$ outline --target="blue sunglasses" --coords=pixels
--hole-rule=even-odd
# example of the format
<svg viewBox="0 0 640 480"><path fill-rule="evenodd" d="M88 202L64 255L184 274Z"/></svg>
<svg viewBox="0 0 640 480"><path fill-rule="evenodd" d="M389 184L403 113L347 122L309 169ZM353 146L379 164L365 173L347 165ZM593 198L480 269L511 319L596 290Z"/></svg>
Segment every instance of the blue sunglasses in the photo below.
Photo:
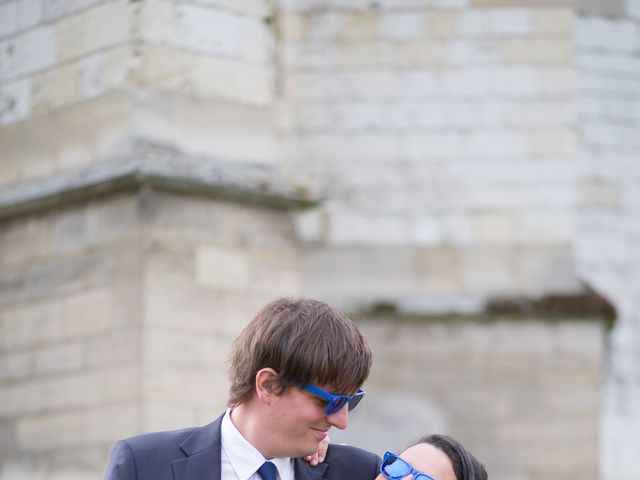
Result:
<svg viewBox="0 0 640 480"><path fill-rule="evenodd" d="M399 480L409 475L413 475L413 480L435 480L434 478L416 470L407 462L395 454L387 451L384 455L380 468L381 474L388 479L393 480Z"/></svg>
<svg viewBox="0 0 640 480"><path fill-rule="evenodd" d="M354 395L349 396L347 395L337 395L331 394L318 387L311 385L302 385L301 388L327 401L327 405L325 409L325 414L330 416L339 412L344 406L348 404L348 409L349 411L353 410L362 399L366 392L360 388Z"/></svg>

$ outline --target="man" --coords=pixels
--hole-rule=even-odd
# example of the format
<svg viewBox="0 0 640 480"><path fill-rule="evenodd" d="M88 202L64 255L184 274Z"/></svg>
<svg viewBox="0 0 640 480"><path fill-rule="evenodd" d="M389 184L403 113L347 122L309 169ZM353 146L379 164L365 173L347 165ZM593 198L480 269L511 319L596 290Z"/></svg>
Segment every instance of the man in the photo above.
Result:
<svg viewBox="0 0 640 480"><path fill-rule="evenodd" d="M105 480L268 480L373 479L377 473L378 457L371 453L352 447L332 445L328 448L325 461L313 468L300 458L315 453L331 427L346 428L350 409L358 403L364 394L360 387L368 376L371 364L371 353L363 337L353 322L322 301L304 299L279 299L264 307L236 340L230 363L231 388L227 412L207 426L175 431L146 434L117 442L112 452Z"/></svg>

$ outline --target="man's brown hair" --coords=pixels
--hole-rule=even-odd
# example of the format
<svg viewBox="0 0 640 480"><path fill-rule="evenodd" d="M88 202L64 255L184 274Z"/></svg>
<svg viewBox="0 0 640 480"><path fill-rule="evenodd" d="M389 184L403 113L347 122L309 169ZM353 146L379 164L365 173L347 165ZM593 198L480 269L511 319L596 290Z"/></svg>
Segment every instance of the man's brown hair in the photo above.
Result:
<svg viewBox="0 0 640 480"><path fill-rule="evenodd" d="M354 323L342 313L322 301L306 298L283 298L274 301L263 308L236 339L230 361L230 394L228 404L234 406L249 401L255 392L255 377L259 370L269 367L278 372L273 387L278 394L290 387L312 383L321 386L330 387L333 393L352 394L363 384L369 373L372 361L371 352L364 338Z"/></svg>

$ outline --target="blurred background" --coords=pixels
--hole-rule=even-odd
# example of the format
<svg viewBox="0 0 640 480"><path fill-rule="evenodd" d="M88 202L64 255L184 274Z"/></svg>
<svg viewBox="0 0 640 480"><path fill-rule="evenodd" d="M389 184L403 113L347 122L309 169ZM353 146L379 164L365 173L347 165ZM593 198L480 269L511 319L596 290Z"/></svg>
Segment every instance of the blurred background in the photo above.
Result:
<svg viewBox="0 0 640 480"><path fill-rule="evenodd" d="M377 451L398 450L427 432L452 433L484 462L493 480L638 480L640 437L640 0L0 0L0 480L95 480L103 476L110 447L115 439L143 432L209 423L223 411L227 394L226 361L232 340L260 307L277 296L305 295L325 300L349 313L367 336L375 355L367 398L351 416L351 427L331 438Z"/></svg>

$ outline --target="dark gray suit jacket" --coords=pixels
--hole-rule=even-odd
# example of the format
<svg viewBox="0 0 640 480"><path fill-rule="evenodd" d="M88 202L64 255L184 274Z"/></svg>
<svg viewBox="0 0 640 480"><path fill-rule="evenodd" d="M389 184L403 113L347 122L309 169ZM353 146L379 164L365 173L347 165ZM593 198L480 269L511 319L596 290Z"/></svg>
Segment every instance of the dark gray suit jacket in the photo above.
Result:
<svg viewBox="0 0 640 480"><path fill-rule="evenodd" d="M114 445L104 480L221 480L221 438L220 433L221 417L207 426L173 431L146 434L119 441ZM354 447L338 445L330 445L324 462L315 467L311 467L302 459L294 459L295 480L373 480L378 472L379 458L375 454Z"/></svg>

